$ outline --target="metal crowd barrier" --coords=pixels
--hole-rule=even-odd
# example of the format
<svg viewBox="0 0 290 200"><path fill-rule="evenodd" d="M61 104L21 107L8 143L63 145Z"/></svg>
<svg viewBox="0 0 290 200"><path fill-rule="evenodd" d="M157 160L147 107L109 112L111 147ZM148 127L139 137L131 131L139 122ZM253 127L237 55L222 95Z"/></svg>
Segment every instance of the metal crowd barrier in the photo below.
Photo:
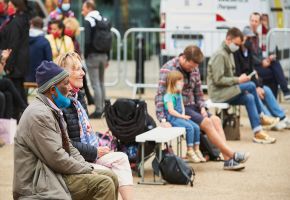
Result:
<svg viewBox="0 0 290 200"><path fill-rule="evenodd" d="M200 66L200 70L203 84L203 88L206 88L206 68L209 58L219 47L225 38L226 30L204 31L191 31L171 30L159 28L131 28L125 32L123 40L123 53L124 79L126 84L133 89L133 99L139 87L140 88L158 88L159 71L163 63L164 63L171 58L179 55L187 45L194 44L200 47L205 56L204 62ZM142 56L144 60L144 82L140 83L136 83L136 76L139 72L135 73L141 62L136 61L138 56ZM162 42L169 47L166 53L166 49L160 49ZM161 34L166 39L162 41ZM139 53L139 49L143 49L143 52ZM140 38L142 39L140 43Z"/></svg>
<svg viewBox="0 0 290 200"><path fill-rule="evenodd" d="M111 33L112 31L113 37L112 48L110 52L110 60L108 69L106 69L105 78L105 80L110 79L112 79L108 82L105 82L105 86L110 87L115 86L120 82L121 66L121 51L122 41L120 32L116 29L115 28L111 28ZM80 30L80 34L78 38L80 43L82 53L83 52L84 52L85 39L84 28L85 27L81 27ZM91 83L89 82L88 82L89 84Z"/></svg>
<svg viewBox="0 0 290 200"><path fill-rule="evenodd" d="M285 76L288 78L288 84L290 88L290 39L289 41L290 35L290 28L272 28L268 33L266 39L266 43L267 55L271 55L269 54L274 53L277 55L277 58L280 62L284 71Z"/></svg>

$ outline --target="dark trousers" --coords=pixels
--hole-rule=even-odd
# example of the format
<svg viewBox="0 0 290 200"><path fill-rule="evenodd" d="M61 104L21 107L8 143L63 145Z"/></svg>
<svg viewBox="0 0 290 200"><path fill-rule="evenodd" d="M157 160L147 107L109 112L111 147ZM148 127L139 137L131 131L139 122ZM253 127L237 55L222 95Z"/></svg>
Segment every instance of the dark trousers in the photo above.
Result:
<svg viewBox="0 0 290 200"><path fill-rule="evenodd" d="M12 118L17 119L18 115L17 111L16 113L17 108L17 104L15 107L13 100L13 95L8 91L6 91L4 92L5 96L6 103L5 106L6 104L4 118L8 119Z"/></svg>
<svg viewBox="0 0 290 200"><path fill-rule="evenodd" d="M279 85L281 89L284 94L289 94L290 92L290 91L288 88L288 84L283 71L281 64L277 61L273 61L269 67L265 68L261 66L258 66L254 68L257 70L258 74L263 80L263 84L264 84L271 88L272 91L275 97L277 98L278 92L278 87Z"/></svg>
<svg viewBox="0 0 290 200"><path fill-rule="evenodd" d="M0 118L4 118L5 109L5 105L6 101L5 98L5 94L1 92L0 93Z"/></svg>
<svg viewBox="0 0 290 200"><path fill-rule="evenodd" d="M28 104L27 101L27 94L24 88L24 80L26 79L22 78L10 78L13 83L15 87L18 91L21 97L26 104Z"/></svg>
<svg viewBox="0 0 290 200"><path fill-rule="evenodd" d="M6 102L5 107L5 117L7 118L16 117L17 119L19 112L21 112L27 107L27 103L25 102L17 89L11 80L7 78L4 78L0 80L0 91L4 93L5 95Z"/></svg>

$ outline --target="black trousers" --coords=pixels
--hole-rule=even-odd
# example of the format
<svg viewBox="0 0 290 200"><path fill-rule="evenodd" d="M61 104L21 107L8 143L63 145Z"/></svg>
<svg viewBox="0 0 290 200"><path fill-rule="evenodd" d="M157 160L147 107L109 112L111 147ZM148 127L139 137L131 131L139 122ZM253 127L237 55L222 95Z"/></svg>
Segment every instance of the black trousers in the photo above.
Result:
<svg viewBox="0 0 290 200"><path fill-rule="evenodd" d="M27 94L24 88L24 84L25 80L24 78L10 78L12 77L8 78L12 81L15 87L23 100L27 105L28 103L27 98Z"/></svg>
<svg viewBox="0 0 290 200"><path fill-rule="evenodd" d="M7 118L11 118L11 117L15 118L16 117L17 118L20 112L24 112L22 111L27 107L27 103L23 100L23 97L22 97L12 81L11 80L7 78L4 78L0 80L0 91L5 94L5 117Z"/></svg>
<svg viewBox="0 0 290 200"><path fill-rule="evenodd" d="M5 105L6 107L5 102L6 104L5 94L1 92L0 93L0 118L4 118L5 110Z"/></svg>

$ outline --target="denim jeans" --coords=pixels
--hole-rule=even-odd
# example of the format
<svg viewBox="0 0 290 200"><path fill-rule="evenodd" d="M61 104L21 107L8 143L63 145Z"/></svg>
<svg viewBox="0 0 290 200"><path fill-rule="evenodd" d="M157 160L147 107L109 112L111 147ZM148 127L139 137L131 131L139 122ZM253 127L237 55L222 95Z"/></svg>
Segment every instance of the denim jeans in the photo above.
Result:
<svg viewBox="0 0 290 200"><path fill-rule="evenodd" d="M285 118L285 114L284 112L278 103L273 93L269 87L268 86L264 86L263 88L265 93L265 96L263 100L260 99L260 104L262 108L262 110L264 114L269 116L278 117L282 120Z"/></svg>
<svg viewBox="0 0 290 200"><path fill-rule="evenodd" d="M278 91L278 84L285 95L290 93L290 91L288 88L288 84L286 79L282 68L280 63L277 61L273 61L269 67L265 68L261 66L256 66L255 68L257 71L259 76L263 79L263 83L271 88L272 91L275 97L277 97Z"/></svg>
<svg viewBox="0 0 290 200"><path fill-rule="evenodd" d="M105 67L108 61L108 56L105 54L98 54L92 53L94 54L89 54L88 58L86 59L86 63L91 83L94 93L94 97L95 111L98 113L102 113L104 109L105 103L105 96L104 77Z"/></svg>
<svg viewBox="0 0 290 200"><path fill-rule="evenodd" d="M241 90L240 94L227 101L230 105L245 105L250 121L253 132L255 133L263 129L262 128L260 121L260 114L262 113L262 109L259 100L259 98L256 91L256 87L254 83L252 82L246 82L248 83L243 83L239 85Z"/></svg>
<svg viewBox="0 0 290 200"><path fill-rule="evenodd" d="M186 142L188 147L192 147L195 144L200 144L200 129L198 125L192 121L176 117L169 114L167 110L166 112L167 120L173 127L184 127L186 130ZM182 99L179 97L177 97L176 100L176 105L174 108L178 113L182 113Z"/></svg>

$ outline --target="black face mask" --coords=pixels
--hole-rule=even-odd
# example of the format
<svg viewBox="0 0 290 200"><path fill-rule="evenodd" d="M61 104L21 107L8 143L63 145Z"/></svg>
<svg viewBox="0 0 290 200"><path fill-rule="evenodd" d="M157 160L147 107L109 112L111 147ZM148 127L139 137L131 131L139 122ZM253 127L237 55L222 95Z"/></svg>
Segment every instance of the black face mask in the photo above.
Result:
<svg viewBox="0 0 290 200"><path fill-rule="evenodd" d="M247 39L244 44L244 45L247 49L251 49L252 45L252 44L250 40L251 39Z"/></svg>

